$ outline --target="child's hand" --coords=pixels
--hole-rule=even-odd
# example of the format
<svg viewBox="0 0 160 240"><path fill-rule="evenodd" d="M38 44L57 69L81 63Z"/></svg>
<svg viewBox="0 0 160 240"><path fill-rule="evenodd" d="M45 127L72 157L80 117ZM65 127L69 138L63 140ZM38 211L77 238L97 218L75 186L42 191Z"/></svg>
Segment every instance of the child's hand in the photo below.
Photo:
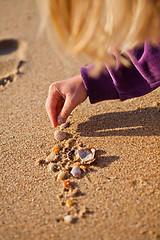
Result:
<svg viewBox="0 0 160 240"><path fill-rule="evenodd" d="M46 109L52 124L55 127L60 124L64 123L73 109L87 98L87 93L83 83L81 75L80 75L69 79L54 83L50 86L49 91L48 97L46 103Z"/></svg>

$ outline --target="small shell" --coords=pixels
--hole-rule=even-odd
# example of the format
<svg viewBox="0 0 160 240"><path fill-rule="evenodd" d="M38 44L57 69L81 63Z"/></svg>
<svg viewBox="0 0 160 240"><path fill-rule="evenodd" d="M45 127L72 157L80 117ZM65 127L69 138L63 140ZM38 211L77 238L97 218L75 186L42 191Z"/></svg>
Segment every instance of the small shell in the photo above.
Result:
<svg viewBox="0 0 160 240"><path fill-rule="evenodd" d="M57 160L58 156L59 155L56 155L53 151L48 157L47 155L46 162L47 163Z"/></svg>
<svg viewBox="0 0 160 240"><path fill-rule="evenodd" d="M66 215L64 218L64 222L68 224L72 222L73 219L71 215Z"/></svg>
<svg viewBox="0 0 160 240"><path fill-rule="evenodd" d="M52 172L55 166L55 164L53 163L49 163L48 166L48 171L51 172Z"/></svg>
<svg viewBox="0 0 160 240"><path fill-rule="evenodd" d="M66 136L66 132L60 131L61 130L56 130L54 133L54 138L59 141L62 141Z"/></svg>
<svg viewBox="0 0 160 240"><path fill-rule="evenodd" d="M58 175L57 179L62 180L66 177L66 172L62 171L60 171Z"/></svg>
<svg viewBox="0 0 160 240"><path fill-rule="evenodd" d="M95 161L95 150L94 148L88 149L90 148L84 148L86 149L82 149L78 150L78 154L81 161L81 163L85 164L89 164Z"/></svg>
<svg viewBox="0 0 160 240"><path fill-rule="evenodd" d="M73 206L73 200L72 199L68 199L66 203L66 206L69 207Z"/></svg>
<svg viewBox="0 0 160 240"><path fill-rule="evenodd" d="M80 169L82 169L85 173L86 171L87 167L84 165L80 165Z"/></svg>
<svg viewBox="0 0 160 240"><path fill-rule="evenodd" d="M69 121L66 122L60 125L60 129L62 130L63 129L69 127L70 123Z"/></svg>
<svg viewBox="0 0 160 240"><path fill-rule="evenodd" d="M64 188L70 188L71 187L71 183L70 180L64 180L63 183Z"/></svg>
<svg viewBox="0 0 160 240"><path fill-rule="evenodd" d="M71 173L73 176L73 177L77 178L81 176L81 171L79 167L80 166L74 166L71 171Z"/></svg>
<svg viewBox="0 0 160 240"><path fill-rule="evenodd" d="M60 150L60 146L57 144L53 146L51 150L53 152L57 154L57 152L58 154Z"/></svg>

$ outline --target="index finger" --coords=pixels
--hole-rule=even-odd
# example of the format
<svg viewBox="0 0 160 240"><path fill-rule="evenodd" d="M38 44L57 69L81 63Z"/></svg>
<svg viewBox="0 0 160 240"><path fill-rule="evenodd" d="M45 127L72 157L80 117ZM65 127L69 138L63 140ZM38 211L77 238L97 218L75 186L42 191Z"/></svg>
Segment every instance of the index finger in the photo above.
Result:
<svg viewBox="0 0 160 240"><path fill-rule="evenodd" d="M53 126L56 127L57 125L57 117L59 113L56 111L58 110L57 107L59 106L59 102L62 97L60 95L57 90L53 91L49 91L49 93L48 97L46 101L46 109L50 120Z"/></svg>

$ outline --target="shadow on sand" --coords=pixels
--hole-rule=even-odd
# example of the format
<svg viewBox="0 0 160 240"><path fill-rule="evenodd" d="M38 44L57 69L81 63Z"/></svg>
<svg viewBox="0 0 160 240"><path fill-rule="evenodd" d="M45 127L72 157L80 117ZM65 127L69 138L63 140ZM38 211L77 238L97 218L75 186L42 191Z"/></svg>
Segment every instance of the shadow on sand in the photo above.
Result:
<svg viewBox="0 0 160 240"><path fill-rule="evenodd" d="M79 124L76 131L80 132L81 137L82 136L92 137L115 136L159 136L160 134L160 114L157 109L156 107L151 107L147 108L143 108L132 111L118 112L109 113L101 114L90 117L88 121Z"/></svg>

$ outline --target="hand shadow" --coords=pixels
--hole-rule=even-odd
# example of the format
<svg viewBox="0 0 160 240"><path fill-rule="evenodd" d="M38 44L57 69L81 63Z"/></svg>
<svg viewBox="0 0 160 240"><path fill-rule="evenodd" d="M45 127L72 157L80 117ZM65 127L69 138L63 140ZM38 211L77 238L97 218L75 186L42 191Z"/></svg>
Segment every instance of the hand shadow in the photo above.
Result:
<svg viewBox="0 0 160 240"><path fill-rule="evenodd" d="M88 121L79 124L77 128L77 131L81 133L79 134L82 136L92 137L113 136L154 136L152 135L159 136L160 134L160 115L156 107L149 107L147 108L143 108L132 111L118 112L109 113L101 114L90 117Z"/></svg>

